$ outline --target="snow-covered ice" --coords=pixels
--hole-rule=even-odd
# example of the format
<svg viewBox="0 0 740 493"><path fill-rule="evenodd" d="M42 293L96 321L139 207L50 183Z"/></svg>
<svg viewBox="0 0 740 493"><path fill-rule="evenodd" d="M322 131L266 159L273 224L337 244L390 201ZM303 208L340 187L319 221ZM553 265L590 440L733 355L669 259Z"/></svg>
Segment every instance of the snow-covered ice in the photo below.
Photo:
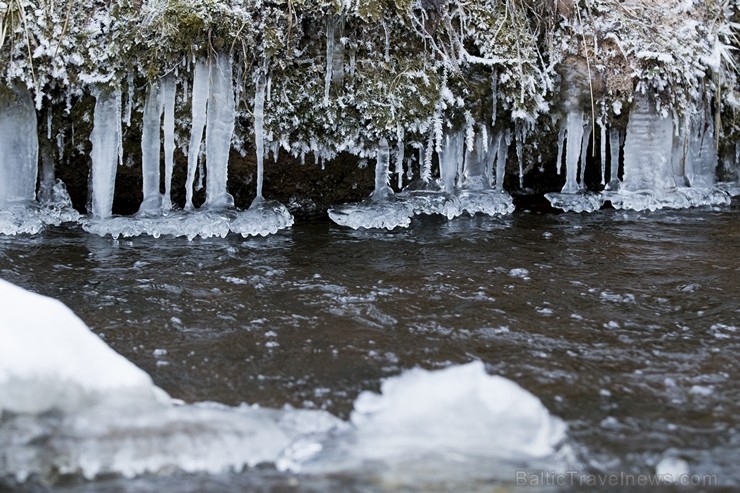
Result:
<svg viewBox="0 0 740 493"><path fill-rule="evenodd" d="M214 403L179 404L155 386L148 375L108 347L74 313L57 300L31 293L0 279L0 308L5 315L0 323L0 411L7 411L0 423L0 476L23 481L33 474L49 480L60 474L79 474L89 479L106 474L134 475L180 471L213 473L270 463L280 469L313 474L365 471L402 481L429 481L434 474L493 477L510 480L512 468L543 467L562 470L572 464L572 454L566 442L566 424L550 414L537 398L506 378L488 375L480 361L435 371L413 369L383 381L380 394L362 392L356 400L350 422L343 421L324 411L262 408L246 405L230 407Z"/></svg>

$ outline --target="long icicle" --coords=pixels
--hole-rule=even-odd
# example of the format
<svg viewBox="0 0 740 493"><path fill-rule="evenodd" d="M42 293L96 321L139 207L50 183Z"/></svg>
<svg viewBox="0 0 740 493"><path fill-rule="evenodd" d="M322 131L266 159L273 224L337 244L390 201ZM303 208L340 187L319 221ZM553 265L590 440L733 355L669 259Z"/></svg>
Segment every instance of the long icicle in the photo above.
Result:
<svg viewBox="0 0 740 493"><path fill-rule="evenodd" d="M209 89L209 68L206 62L200 61L195 64L193 79L191 107L192 105L192 122L190 140L188 152L188 164L186 184L186 198L185 209L189 210L193 209L193 189L195 178L195 173L198 166L198 162L201 149L204 127L205 129L207 114L207 104Z"/></svg>
<svg viewBox="0 0 740 493"><path fill-rule="evenodd" d="M266 90L265 76L261 73L257 78L254 108L254 123L255 143L257 163L257 199L261 199L263 195L264 157L264 109Z"/></svg>
<svg viewBox="0 0 740 493"><path fill-rule="evenodd" d="M162 94L164 109L163 129L164 133L164 154L165 176L165 190L162 203L163 210L167 211L172 209L171 193L171 187L174 163L175 135L175 117L174 113L176 90L176 80L174 75L169 75L162 80Z"/></svg>

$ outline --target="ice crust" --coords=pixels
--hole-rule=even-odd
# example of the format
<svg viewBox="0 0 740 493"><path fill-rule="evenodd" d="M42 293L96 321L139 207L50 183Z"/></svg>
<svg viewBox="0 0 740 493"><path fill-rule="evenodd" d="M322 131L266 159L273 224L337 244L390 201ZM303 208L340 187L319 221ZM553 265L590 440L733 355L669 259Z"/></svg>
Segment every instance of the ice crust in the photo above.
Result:
<svg viewBox="0 0 740 493"><path fill-rule="evenodd" d="M89 479L109 473L130 477L146 473L199 472L213 473L271 463L281 470L315 474L367 471L402 475L410 481L427 480L429 470L449 470L450 459L456 463L455 471L477 471L489 476L497 466L503 479L511 475L512 467L544 466L556 468L568 466L569 457L564 422L550 415L538 399L506 378L488 375L480 361L436 371L413 369L383 382L380 394L364 392L356 399L350 422L343 421L324 411L262 408L250 406L229 407L214 403L178 404L154 385L148 375L108 347L59 301L31 293L0 279L0 307L5 315L0 323L0 469L0 476L24 481L31 475L51 480L59 475L81 475Z"/></svg>
<svg viewBox="0 0 740 493"><path fill-rule="evenodd" d="M286 206L276 201L266 200L259 195L246 211L238 212L235 219L229 225L229 230L245 237L252 236L264 236L277 233L279 230L291 227L295 220L288 210Z"/></svg>
<svg viewBox="0 0 740 493"><path fill-rule="evenodd" d="M118 216L105 219L87 218L82 220L82 226L85 231L102 236L110 235L115 239L122 237L126 238L147 235L157 238L161 236L185 237L191 240L197 237L205 238L216 237L224 237L229 233L231 221L235 218L237 212L229 210L214 211L202 210L197 212L171 211L164 215L152 217L144 215L132 216Z"/></svg>

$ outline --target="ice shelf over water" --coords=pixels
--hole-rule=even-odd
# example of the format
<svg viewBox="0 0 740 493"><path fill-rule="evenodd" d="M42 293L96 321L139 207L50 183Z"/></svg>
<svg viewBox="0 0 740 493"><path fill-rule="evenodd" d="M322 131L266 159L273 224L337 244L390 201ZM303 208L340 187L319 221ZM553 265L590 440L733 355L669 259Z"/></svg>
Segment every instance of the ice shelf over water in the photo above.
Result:
<svg viewBox="0 0 740 493"><path fill-rule="evenodd" d="M4 314L0 329L0 477L23 482L32 475L47 482L64 475L81 475L90 480L100 475L117 474L130 477L146 473L168 474L177 471L214 473L270 463L283 470L315 474L369 472L404 481L433 481L432 475L445 471L511 480L513 468L544 467L561 470L573 465L564 422L550 415L538 399L508 379L488 375L480 361L436 371L413 369L383 382L380 394L364 392L356 400L351 422L345 422L324 411L262 408L254 406L229 407L213 403L177 404L153 384L148 375L108 347L59 301L31 293L0 279L0 308Z"/></svg>

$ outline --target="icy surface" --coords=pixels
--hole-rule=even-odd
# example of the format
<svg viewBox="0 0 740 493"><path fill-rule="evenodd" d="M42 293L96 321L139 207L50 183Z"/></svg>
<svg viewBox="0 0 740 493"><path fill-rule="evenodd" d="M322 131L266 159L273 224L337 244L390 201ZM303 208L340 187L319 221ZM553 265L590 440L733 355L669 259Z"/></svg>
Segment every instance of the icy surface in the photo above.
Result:
<svg viewBox="0 0 740 493"><path fill-rule="evenodd" d="M567 212L593 212L598 210L602 207L605 200L601 195L591 193L584 192L580 193L547 193L545 196L553 207L561 209Z"/></svg>
<svg viewBox="0 0 740 493"><path fill-rule="evenodd" d="M245 237L250 236L265 236L273 234L282 229L288 228L293 225L294 219L286 207L282 204L276 201L266 200L259 195L247 210L242 212L237 213L236 217L229 225L230 230Z"/></svg>
<svg viewBox="0 0 740 493"><path fill-rule="evenodd" d="M186 237L191 240L197 237L205 238L214 237L225 237L229 231L229 226L235 215L235 211L200 211L196 212L172 211L165 215L153 217L120 216L102 220L94 218L85 219L82 224L85 231L102 236L111 236L115 239L122 237L133 237L143 235L149 235L156 238L165 235L180 237Z"/></svg>
<svg viewBox="0 0 740 493"><path fill-rule="evenodd" d="M480 361L436 371L414 369L383 381L380 394L362 392L356 400L351 418L354 429L349 433L350 441L341 436L338 443L328 444L326 453L303 467L310 472L316 469L343 470L382 465L397 481L425 479L442 469L449 475L449 462L454 461L465 476L480 474L492 475L511 474L511 466L517 464L525 466L541 459L554 469L565 467L566 461L560 456L562 443L566 436L566 425L559 419L552 416L537 398L511 381L501 377L488 375ZM487 467L468 469L465 464L480 465L482 461Z"/></svg>
<svg viewBox="0 0 740 493"><path fill-rule="evenodd" d="M368 199L356 204L347 204L329 209L328 213L330 218L337 224L355 229L386 229L390 230L399 227L409 227L410 219L413 214L413 209L409 203L393 197L378 201Z"/></svg>
<svg viewBox="0 0 740 493"><path fill-rule="evenodd" d="M230 55L222 53L210 60L210 89L208 101L206 133L206 163L207 167L206 182L206 206L210 208L218 208L231 207L235 204L233 198L227 191L227 172L230 148L235 122L235 104L233 82L232 60Z"/></svg>

